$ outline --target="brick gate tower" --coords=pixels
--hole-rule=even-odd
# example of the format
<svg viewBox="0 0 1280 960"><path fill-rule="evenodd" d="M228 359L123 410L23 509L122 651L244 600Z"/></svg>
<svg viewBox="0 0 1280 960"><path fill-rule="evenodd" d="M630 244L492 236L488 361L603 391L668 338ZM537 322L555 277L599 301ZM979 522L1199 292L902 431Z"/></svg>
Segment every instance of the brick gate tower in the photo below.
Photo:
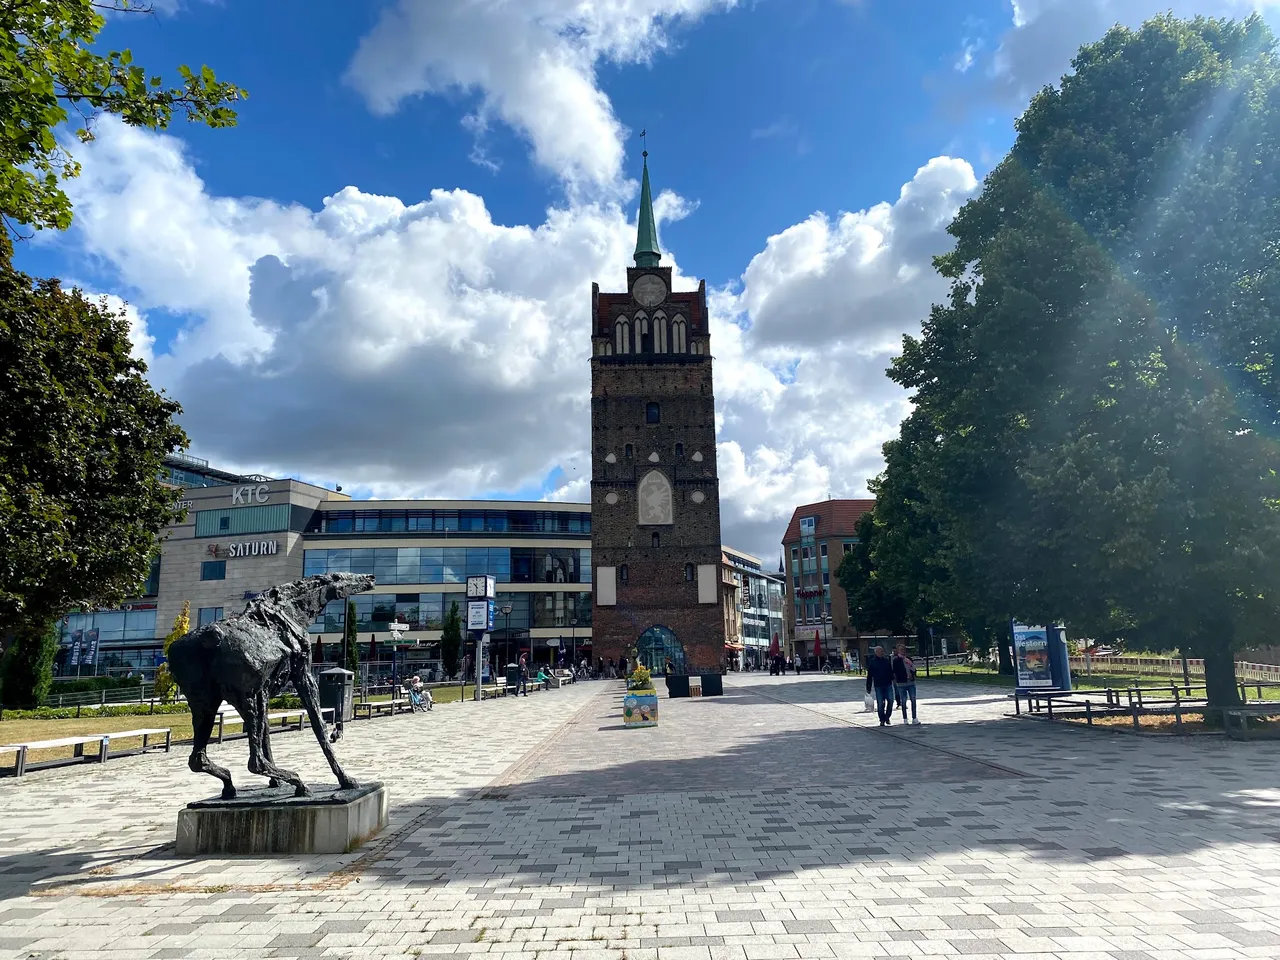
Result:
<svg viewBox="0 0 1280 960"><path fill-rule="evenodd" d="M592 540L595 592L592 630L594 655L614 660L635 647L643 663L660 672L669 656L679 671L718 670L723 662L725 638L720 579L721 544L712 371L705 280L695 292L671 292L671 268L661 266L645 151L634 267L628 268L626 293L601 293L598 284L592 285Z"/></svg>

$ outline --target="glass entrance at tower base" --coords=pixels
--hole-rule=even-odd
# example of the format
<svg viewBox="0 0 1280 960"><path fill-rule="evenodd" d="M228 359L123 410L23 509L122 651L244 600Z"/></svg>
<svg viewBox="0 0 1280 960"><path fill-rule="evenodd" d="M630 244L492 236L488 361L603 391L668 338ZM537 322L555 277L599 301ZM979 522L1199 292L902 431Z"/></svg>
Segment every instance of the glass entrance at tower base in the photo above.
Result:
<svg viewBox="0 0 1280 960"><path fill-rule="evenodd" d="M656 625L643 632L637 642L637 657L642 665L649 669L656 677L664 674L669 659L676 674L682 675L687 672L687 668L684 647L674 633L664 626Z"/></svg>

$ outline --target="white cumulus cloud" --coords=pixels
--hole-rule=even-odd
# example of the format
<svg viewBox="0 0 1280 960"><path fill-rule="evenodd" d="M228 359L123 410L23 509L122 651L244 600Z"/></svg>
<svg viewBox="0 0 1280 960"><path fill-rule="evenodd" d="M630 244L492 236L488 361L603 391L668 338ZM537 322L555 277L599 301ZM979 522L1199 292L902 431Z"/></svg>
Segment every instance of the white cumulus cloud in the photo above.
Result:
<svg viewBox="0 0 1280 960"><path fill-rule="evenodd" d="M463 190L437 190L418 205L345 187L313 209L210 194L178 140L107 122L80 152L85 174L69 185L77 211L75 234L87 253L112 268L139 321L168 312L189 319L177 340L156 344L152 377L181 401L194 452L231 468L332 481L379 496L467 496L540 487L554 477L560 499L589 498L589 289L594 279L606 290L622 290L634 243L634 223L618 204L578 202L548 210L541 224L495 223L482 198ZM894 201L851 213L819 214L768 239L736 283L711 295L724 541L771 559L790 511L800 502L862 493L905 409L905 394L882 375L904 332L915 330L945 288L929 270L930 257L947 249L946 223L977 185L966 162L941 156L922 167ZM687 216L694 205L668 193L657 205L661 217ZM694 287L675 264L678 288Z"/></svg>
<svg viewBox="0 0 1280 960"><path fill-rule="evenodd" d="M615 185L621 173L623 128L596 79L596 64L602 60L621 63L643 61L668 44L668 30L679 21L693 21L709 12L734 6L737 0L401 0L384 10L372 31L361 40L346 77L376 112L390 113L409 96L460 91L479 95L479 113L466 121L473 131L483 131L492 115L529 138L536 162L564 181L569 188L608 189Z"/></svg>

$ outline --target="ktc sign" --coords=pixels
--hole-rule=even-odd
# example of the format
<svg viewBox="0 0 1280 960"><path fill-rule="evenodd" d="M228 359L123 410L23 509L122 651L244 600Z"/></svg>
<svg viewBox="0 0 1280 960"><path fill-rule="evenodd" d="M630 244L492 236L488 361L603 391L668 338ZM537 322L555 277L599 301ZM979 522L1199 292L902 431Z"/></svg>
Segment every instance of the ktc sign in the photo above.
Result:
<svg viewBox="0 0 1280 960"><path fill-rule="evenodd" d="M267 503L269 498L268 487L264 484L256 485L244 485L233 487L231 505L241 505L253 503Z"/></svg>

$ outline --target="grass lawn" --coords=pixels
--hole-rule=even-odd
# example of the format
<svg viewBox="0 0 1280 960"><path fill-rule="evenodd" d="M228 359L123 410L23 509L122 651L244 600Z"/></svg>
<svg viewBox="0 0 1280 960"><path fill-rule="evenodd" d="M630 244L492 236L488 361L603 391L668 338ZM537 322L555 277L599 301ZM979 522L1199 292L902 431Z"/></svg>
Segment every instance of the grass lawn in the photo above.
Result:
<svg viewBox="0 0 1280 960"><path fill-rule="evenodd" d="M95 717L61 720L17 720L0 722L0 744L8 744L147 728L171 728L174 741L192 738L191 714L170 714L151 716ZM28 751L28 764L73 757L73 747L62 747ZM142 745L139 737L126 740L113 741L113 749L130 750ZM11 766L14 754L4 754L0 759L0 764ZM97 745L89 744L85 746L85 754L96 755Z"/></svg>

